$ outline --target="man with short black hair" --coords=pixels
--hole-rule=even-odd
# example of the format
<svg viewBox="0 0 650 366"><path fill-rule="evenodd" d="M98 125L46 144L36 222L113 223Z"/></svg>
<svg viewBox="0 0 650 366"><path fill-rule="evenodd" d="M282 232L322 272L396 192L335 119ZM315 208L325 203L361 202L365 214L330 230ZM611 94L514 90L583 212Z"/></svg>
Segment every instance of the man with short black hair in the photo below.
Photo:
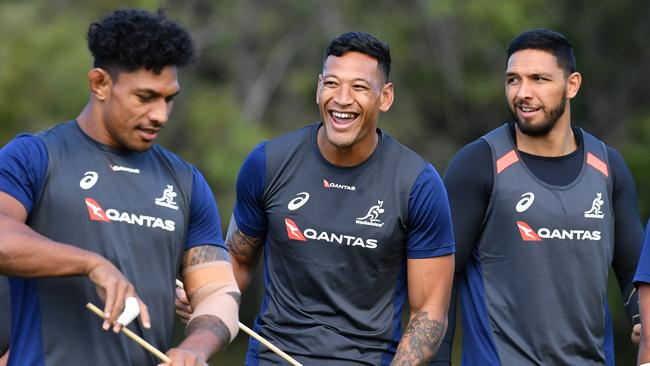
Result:
<svg viewBox="0 0 650 366"><path fill-rule="evenodd" d="M608 270L612 266L619 282L630 321L638 317L637 296L632 283L643 232L636 206L636 191L632 177L620 153L581 129L571 125L570 102L578 93L583 78L576 70L573 48L563 35L547 29L534 29L523 33L513 40L508 50L505 78L506 98L515 122L503 125L464 147L449 164L444 179L450 197L457 248L458 289L463 317L462 365L614 365L612 329L607 306ZM634 327L633 339L638 339L639 325Z"/></svg>
<svg viewBox="0 0 650 366"><path fill-rule="evenodd" d="M118 318L130 297L135 300L140 310L141 324L132 324L134 330L159 349L166 350L173 365L205 365L210 356L226 347L237 333L239 294L222 236L216 203L205 180L196 168L153 142L166 124L176 95L180 92L176 69L192 61L194 49L189 33L162 13L139 10L117 10L90 26L87 37L95 66L87 73L90 90L90 100L77 118L35 135L19 135L0 151L0 273L10 276L13 327L9 365L152 365L159 361L127 337L102 332L100 319L84 308L85 302L104 303L104 330L118 332L128 320ZM170 349L173 322L174 280L181 270L195 314L188 324L185 338L178 347Z"/></svg>
<svg viewBox="0 0 650 366"><path fill-rule="evenodd" d="M388 81L391 60L388 46L368 33L350 32L333 39L326 51L316 93L322 121L259 145L253 149L241 168L237 183L237 200L226 239L240 289L247 289L260 256L264 252L265 294L262 308L254 326L256 331L305 365L417 365L425 363L437 350L446 327L446 316L453 274L454 246L447 196L439 176L430 164L377 127L378 115L389 110L394 98L393 84ZM279 358L251 338L246 365L267 365L280 363ZM411 309L410 321L403 336L401 328L401 310L407 295Z"/></svg>

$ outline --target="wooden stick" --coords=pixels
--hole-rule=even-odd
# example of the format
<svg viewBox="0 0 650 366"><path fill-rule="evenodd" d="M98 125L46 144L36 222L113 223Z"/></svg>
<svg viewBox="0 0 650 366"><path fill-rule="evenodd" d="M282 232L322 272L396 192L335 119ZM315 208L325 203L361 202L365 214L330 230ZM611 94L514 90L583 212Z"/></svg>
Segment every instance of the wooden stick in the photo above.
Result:
<svg viewBox="0 0 650 366"><path fill-rule="evenodd" d="M239 328L250 336L254 338L289 363L294 366L302 366L302 364L297 361L293 358L268 341L264 338L239 321ZM182 281L176 279L176 285L179 287L184 289L184 285Z"/></svg>
<svg viewBox="0 0 650 366"><path fill-rule="evenodd" d="M164 362L168 363L172 362L170 358L133 332L125 326L122 326L121 331L123 333L144 348L156 356ZM92 303L87 303L86 307L97 315L104 320L104 315L102 311Z"/></svg>

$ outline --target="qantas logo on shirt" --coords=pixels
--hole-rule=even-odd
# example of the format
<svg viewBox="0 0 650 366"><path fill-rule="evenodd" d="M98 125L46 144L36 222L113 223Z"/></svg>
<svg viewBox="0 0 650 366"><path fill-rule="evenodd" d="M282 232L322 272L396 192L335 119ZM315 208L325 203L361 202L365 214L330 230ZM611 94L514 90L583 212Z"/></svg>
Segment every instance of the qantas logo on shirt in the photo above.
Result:
<svg viewBox="0 0 650 366"><path fill-rule="evenodd" d="M92 198L87 197L84 199L88 210L90 220L94 221L109 222L115 221L140 226L152 228L157 228L172 232L175 231L175 222L172 220L165 220L161 218L145 215L141 215L125 212L121 212L112 208L105 210Z"/></svg>
<svg viewBox="0 0 650 366"><path fill-rule="evenodd" d="M597 241L601 240L601 231L596 231L573 229L552 229L543 227L535 231L525 221L517 221L516 223L523 241L542 241L542 239L578 240L592 240Z"/></svg>
<svg viewBox="0 0 650 366"><path fill-rule="evenodd" d="M346 190L353 191L357 190L355 186L350 186L342 184L331 182L325 179L323 179L323 186L328 189L333 188L341 189Z"/></svg>
<svg viewBox="0 0 650 366"><path fill-rule="evenodd" d="M370 249L376 249L378 243L376 239L366 239L349 235L325 232L325 231L320 232L313 228L309 228L301 231L296 223L292 220L288 218L284 218L288 238L292 240L305 242L307 239L327 242L332 244L336 244L350 246L358 246Z"/></svg>

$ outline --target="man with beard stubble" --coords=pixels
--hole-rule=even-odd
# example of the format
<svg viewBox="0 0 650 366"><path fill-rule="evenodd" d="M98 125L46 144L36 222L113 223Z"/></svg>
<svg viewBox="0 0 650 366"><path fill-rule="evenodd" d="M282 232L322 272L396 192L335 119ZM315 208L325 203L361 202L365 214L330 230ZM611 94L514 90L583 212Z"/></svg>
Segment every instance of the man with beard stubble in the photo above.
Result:
<svg viewBox="0 0 650 366"><path fill-rule="evenodd" d="M637 295L632 283L643 234L636 204L636 191L632 177L620 153L571 123L570 102L577 95L582 79L575 66L575 59L571 45L561 34L545 29L535 29L524 32L513 40L508 49L505 82L506 99L514 119L464 147L449 164L444 180L450 199L457 248L455 284L460 297L463 321L462 365L614 365L612 326L607 307L608 270L612 265L622 292L628 317L636 323L638 319ZM637 342L641 325L635 325L631 340ZM443 351L436 356L440 363L445 356Z"/></svg>

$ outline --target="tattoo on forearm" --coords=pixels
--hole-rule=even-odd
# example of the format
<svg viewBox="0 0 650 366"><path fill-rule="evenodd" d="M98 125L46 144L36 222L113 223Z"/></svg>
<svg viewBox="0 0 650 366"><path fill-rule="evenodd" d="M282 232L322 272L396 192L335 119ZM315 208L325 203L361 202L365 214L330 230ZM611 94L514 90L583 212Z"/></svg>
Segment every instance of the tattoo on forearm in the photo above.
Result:
<svg viewBox="0 0 650 366"><path fill-rule="evenodd" d="M202 246L195 247L188 250L184 257L183 262L183 267L186 268L193 265L209 262L222 260L229 261L229 256L227 252L223 248L211 245L200 245Z"/></svg>
<svg viewBox="0 0 650 366"><path fill-rule="evenodd" d="M429 319L427 311L420 311L411 319L399 345L394 359L391 364L392 366L423 365L434 355L440 345L444 335L444 324L434 319Z"/></svg>
<svg viewBox="0 0 650 366"><path fill-rule="evenodd" d="M191 320L186 329L186 336L189 336L198 331L202 330L206 330L213 334L218 339L218 352L223 351L230 342L231 334L224 322L220 319L214 316L208 315L201 315Z"/></svg>
<svg viewBox="0 0 650 366"><path fill-rule="evenodd" d="M252 237L245 234L238 228L233 216L230 222L226 240L226 245L231 253L237 256L246 258L255 261L260 254L261 244L260 238Z"/></svg>

